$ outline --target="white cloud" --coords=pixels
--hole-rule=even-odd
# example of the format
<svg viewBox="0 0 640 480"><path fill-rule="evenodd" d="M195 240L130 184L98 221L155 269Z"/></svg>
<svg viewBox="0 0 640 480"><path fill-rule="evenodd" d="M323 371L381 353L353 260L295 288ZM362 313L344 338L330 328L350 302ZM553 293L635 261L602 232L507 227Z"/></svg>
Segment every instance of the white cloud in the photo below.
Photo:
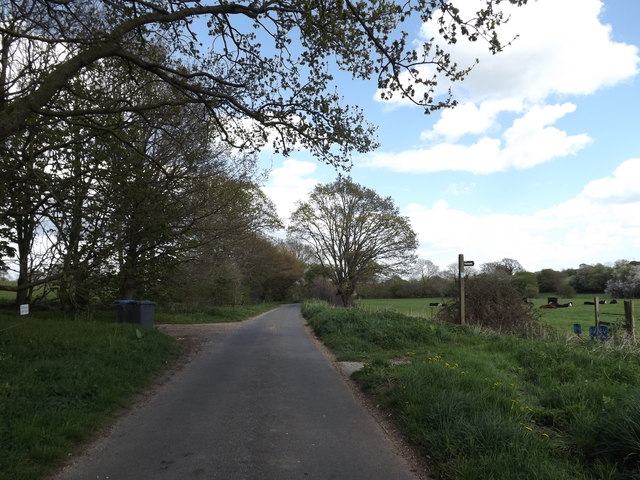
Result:
<svg viewBox="0 0 640 480"><path fill-rule="evenodd" d="M461 170L484 174L512 169L524 169L576 153L592 141L587 134L572 135L552 126L560 118L576 110L573 104L544 105L552 95L586 95L629 79L638 73L640 58L637 46L612 41L611 26L600 23L599 16L603 5L600 0L535 0L520 8L501 4L511 16L510 21L502 26L502 39L514 39L512 44L498 55L489 55L483 42L472 43L462 40L452 47L453 56L460 65L472 65L477 57L481 60L465 81L454 86L442 81L440 87L444 93L450 86L461 104L455 108L441 112L439 120L428 131L422 132L421 139L432 143L443 141L443 145L398 153L382 153L371 156L364 164L406 172L422 173L447 170ZM498 123L498 116L505 112L521 114L501 136L501 141L495 138L504 127ZM480 5L478 0L457 0L456 5L471 18ZM422 39L438 38L438 25L434 23L423 24L421 35ZM476 142L466 145L456 144L465 135L476 135ZM395 99L390 105L406 105L406 101Z"/></svg>
<svg viewBox="0 0 640 480"><path fill-rule="evenodd" d="M501 25L499 34L504 43L513 39L512 45L507 46L499 55L490 55L485 42L469 42L461 38L456 45L447 47L452 53L452 57L460 66L472 66L478 58L481 62L475 66L464 82L454 85L442 80L440 86L442 93L452 86L455 95L467 102L479 103L488 99L522 99L529 103L539 102L554 94L590 94L601 88L612 86L637 74L640 60L636 46L613 41L611 37L611 27L600 22L599 15L604 4L599 0L536 0L522 7L513 7L504 2L499 6L512 16L507 24ZM463 17L472 18L481 4L478 0L457 0L456 6L461 9ZM434 22L423 24L419 37L423 41L441 37L438 33L439 26ZM396 98L395 103L404 104L408 103Z"/></svg>
<svg viewBox="0 0 640 480"><path fill-rule="evenodd" d="M590 143L591 139L586 135L569 135L551 125L566 114L575 110L575 105L568 103L560 105L552 105L531 108L525 115L513 122L512 126L503 133L503 140L487 137L481 138L471 145L441 143L431 147L394 153L390 152L377 152L370 155L361 162L361 166L384 168L400 172L427 173L441 171L466 171L478 174L487 174L515 169L520 170L542 164L557 158L575 154Z"/></svg>
<svg viewBox="0 0 640 480"><path fill-rule="evenodd" d="M303 200L319 181L318 179L309 176L315 173L318 167L317 163L313 162L297 160L293 158L289 158L284 161L281 167L276 168L271 172L269 185L262 188L265 194L275 203L278 215L283 219L288 219L295 206L296 202Z"/></svg>
<svg viewBox="0 0 640 480"><path fill-rule="evenodd" d="M445 193L456 196L468 193L472 191L476 188L476 182L470 182L472 183L467 183L451 184L445 189Z"/></svg>
<svg viewBox="0 0 640 480"><path fill-rule="evenodd" d="M422 132L421 139L426 140L437 140L441 138L448 142L453 142L457 140L461 137L468 134L482 134L499 127L495 119L499 113L506 111L518 112L522 110L522 103L516 99L508 99L510 100L487 101L482 103L478 106L473 103L463 103L453 108L441 112L440 118L429 131Z"/></svg>
<svg viewBox="0 0 640 480"><path fill-rule="evenodd" d="M640 171L640 159L632 159L620 165L611 176L590 182L579 195L553 207L536 212L530 215L508 215L502 214L474 215L451 207L442 199L431 206L411 204L405 210L418 234L421 243L419 251L420 255L443 267L455 261L459 253L464 253L466 258L482 263L508 258L516 258L527 270L536 271L545 268L561 269L577 266L581 263L607 262L625 258L631 260L637 257L637 247L640 243L640 223L636 214L640 209L640 195L619 195L620 192L630 192L629 187Z"/></svg>
<svg viewBox="0 0 640 480"><path fill-rule="evenodd" d="M588 183L581 194L581 198L583 198L610 203L627 203L640 202L640 187L637 182L640 178L640 158L627 160L617 168L610 177L595 180Z"/></svg>
<svg viewBox="0 0 640 480"><path fill-rule="evenodd" d="M512 126L504 132L503 136L507 145L500 155L506 157L504 163L518 169L530 168L537 165L548 162L554 158L575 154L592 140L585 134L569 136L565 131L549 126L568 113L575 111L575 105L568 103L561 105L549 105L542 107L533 107L522 117L514 121Z"/></svg>

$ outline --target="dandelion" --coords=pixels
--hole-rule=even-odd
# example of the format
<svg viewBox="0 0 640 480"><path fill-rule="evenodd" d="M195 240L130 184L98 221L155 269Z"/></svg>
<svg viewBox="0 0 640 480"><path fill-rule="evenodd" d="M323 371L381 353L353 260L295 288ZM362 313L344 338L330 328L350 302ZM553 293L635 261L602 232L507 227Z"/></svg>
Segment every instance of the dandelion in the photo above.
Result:
<svg viewBox="0 0 640 480"><path fill-rule="evenodd" d="M550 438L550 435L546 433L542 433L542 436L546 438Z"/></svg>
<svg viewBox="0 0 640 480"><path fill-rule="evenodd" d="M529 431L533 431L533 428L529 427L530 426L525 426L524 428Z"/></svg>

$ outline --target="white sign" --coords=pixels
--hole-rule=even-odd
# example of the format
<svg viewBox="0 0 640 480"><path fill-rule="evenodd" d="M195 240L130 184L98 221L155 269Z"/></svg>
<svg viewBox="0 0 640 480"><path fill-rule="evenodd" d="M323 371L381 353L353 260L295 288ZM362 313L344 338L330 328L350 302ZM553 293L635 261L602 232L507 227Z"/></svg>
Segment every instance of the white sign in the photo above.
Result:
<svg viewBox="0 0 640 480"><path fill-rule="evenodd" d="M22 304L24 305L20 305L20 315L28 315L29 313L29 304Z"/></svg>

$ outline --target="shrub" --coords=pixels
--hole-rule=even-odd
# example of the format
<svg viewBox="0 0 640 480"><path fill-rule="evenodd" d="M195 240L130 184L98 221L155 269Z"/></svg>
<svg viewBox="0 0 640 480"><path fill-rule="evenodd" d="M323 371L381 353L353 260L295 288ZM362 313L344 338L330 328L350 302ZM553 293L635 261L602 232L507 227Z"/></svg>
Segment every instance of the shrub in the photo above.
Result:
<svg viewBox="0 0 640 480"><path fill-rule="evenodd" d="M542 326L539 317L530 305L524 301L522 294L515 288L509 277L498 275L484 274L468 278L465 284L465 322L470 325L482 326L502 333L511 334L532 335L541 332ZM441 310L438 320L457 323L459 315L459 304L455 303Z"/></svg>

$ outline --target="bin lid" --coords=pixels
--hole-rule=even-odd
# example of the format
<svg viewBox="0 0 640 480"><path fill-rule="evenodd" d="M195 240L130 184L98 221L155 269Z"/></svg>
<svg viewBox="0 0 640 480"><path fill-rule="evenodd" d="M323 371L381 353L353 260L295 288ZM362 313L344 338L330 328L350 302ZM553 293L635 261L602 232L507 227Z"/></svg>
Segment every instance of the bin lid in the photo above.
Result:
<svg viewBox="0 0 640 480"><path fill-rule="evenodd" d="M115 303L120 304L137 304L152 305L156 305L157 303L152 301L146 300L136 300L130 299L132 300L115 300Z"/></svg>

